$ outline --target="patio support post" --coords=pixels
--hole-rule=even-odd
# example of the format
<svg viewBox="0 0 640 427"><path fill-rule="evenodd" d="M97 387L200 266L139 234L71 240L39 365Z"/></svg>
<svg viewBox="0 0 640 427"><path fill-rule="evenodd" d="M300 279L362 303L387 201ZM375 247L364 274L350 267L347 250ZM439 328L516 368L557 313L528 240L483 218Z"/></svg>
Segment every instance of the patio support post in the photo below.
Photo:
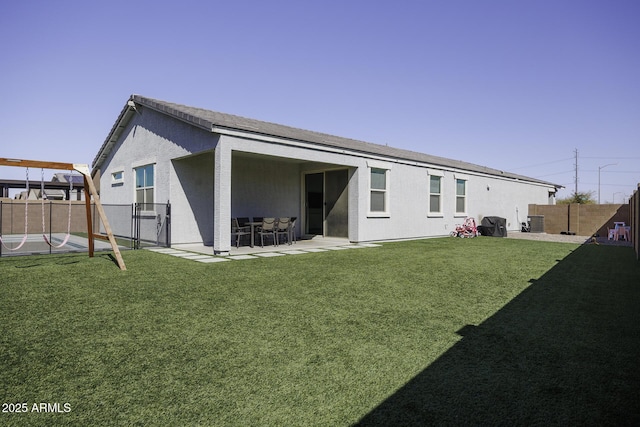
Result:
<svg viewBox="0 0 640 427"><path fill-rule="evenodd" d="M364 217L367 212L360 212L362 204L359 200L360 189L358 183L364 179L361 176L363 168L355 168L349 168L348 195L349 199L348 204L348 237L351 242L357 242L361 240L359 235L360 229L359 218Z"/></svg>
<svg viewBox="0 0 640 427"><path fill-rule="evenodd" d="M215 255L229 255L231 247L230 238L231 229L230 225L231 219L231 166L232 160L231 149L229 145L225 143L224 137L221 137L215 149L214 158L214 193L213 197L214 209L213 239L214 245L213 249Z"/></svg>

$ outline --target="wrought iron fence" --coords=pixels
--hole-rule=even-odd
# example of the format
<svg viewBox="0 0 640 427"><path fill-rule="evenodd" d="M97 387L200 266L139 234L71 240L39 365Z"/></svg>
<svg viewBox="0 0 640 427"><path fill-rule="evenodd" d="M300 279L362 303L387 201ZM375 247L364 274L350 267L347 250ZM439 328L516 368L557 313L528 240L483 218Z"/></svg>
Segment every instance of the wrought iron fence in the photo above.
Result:
<svg viewBox="0 0 640 427"><path fill-rule="evenodd" d="M134 221L132 221L134 232L134 236L133 240L135 250L143 246L159 246L170 247L170 228L171 208L170 203L162 204L152 204L146 203L142 204L136 203L134 206Z"/></svg>
<svg viewBox="0 0 640 427"><path fill-rule="evenodd" d="M44 201L34 200L27 203L22 200L0 200L0 256L88 251L86 212L86 204L82 201ZM147 246L158 246L171 247L171 238L170 203L161 204L102 204L113 233L121 249L137 249ZM95 205L91 205L91 210L94 233L105 233L104 229L96 214ZM111 250L110 243L95 239L95 250Z"/></svg>

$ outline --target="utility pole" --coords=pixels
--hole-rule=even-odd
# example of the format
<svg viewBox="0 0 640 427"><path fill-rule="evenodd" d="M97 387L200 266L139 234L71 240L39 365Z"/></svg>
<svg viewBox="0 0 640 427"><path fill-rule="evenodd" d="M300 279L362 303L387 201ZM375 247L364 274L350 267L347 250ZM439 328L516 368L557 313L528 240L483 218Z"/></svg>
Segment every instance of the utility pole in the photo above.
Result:
<svg viewBox="0 0 640 427"><path fill-rule="evenodd" d="M575 155L575 181L574 179L575 185L575 191L574 193L577 197L578 191L578 152L577 147L574 151Z"/></svg>

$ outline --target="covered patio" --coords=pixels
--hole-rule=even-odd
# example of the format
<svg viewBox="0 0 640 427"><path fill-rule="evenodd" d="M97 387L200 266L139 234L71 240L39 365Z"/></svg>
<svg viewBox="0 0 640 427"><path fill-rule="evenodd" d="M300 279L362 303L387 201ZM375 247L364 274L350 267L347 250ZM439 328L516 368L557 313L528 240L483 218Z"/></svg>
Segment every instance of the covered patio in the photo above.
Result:
<svg viewBox="0 0 640 427"><path fill-rule="evenodd" d="M297 246L321 246L332 243L328 240L323 244L318 238L337 238L348 244L349 230L349 183L355 168L347 166L306 160L298 158L231 150L229 178L218 179L218 167L226 171L227 165L216 163L215 159L218 149L173 160L173 183L171 194L173 223L174 247L189 247L200 253L228 255L262 252L257 237L254 248L250 247L249 239L242 240L240 249L231 244L232 236L230 224L230 218L246 218L250 221L265 218L296 218L294 233L299 244L289 247L292 251ZM283 252L288 245L282 245L277 248Z"/></svg>
<svg viewBox="0 0 640 427"><path fill-rule="evenodd" d="M242 217L255 218L256 214L262 217L297 217L295 234L300 238L318 236L348 238L348 189L350 173L349 168L339 165L308 161L292 158L287 158L234 151L232 158L231 187L231 218Z"/></svg>

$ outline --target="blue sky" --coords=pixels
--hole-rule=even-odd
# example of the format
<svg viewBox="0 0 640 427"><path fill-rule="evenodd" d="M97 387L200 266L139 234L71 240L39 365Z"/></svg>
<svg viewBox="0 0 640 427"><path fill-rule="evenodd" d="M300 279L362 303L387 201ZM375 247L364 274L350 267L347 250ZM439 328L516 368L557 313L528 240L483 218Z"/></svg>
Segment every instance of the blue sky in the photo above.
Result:
<svg viewBox="0 0 640 427"><path fill-rule="evenodd" d="M439 1L241 1L106 1L25 1L0 3L0 157L91 163L131 93L164 100L475 163L546 180L568 187L559 194L565 198L574 191L574 149L578 150L578 191L598 191L598 168L610 164L601 171L601 202L620 202L640 184L640 2L635 0ZM24 179L24 169L2 167L0 177Z"/></svg>

